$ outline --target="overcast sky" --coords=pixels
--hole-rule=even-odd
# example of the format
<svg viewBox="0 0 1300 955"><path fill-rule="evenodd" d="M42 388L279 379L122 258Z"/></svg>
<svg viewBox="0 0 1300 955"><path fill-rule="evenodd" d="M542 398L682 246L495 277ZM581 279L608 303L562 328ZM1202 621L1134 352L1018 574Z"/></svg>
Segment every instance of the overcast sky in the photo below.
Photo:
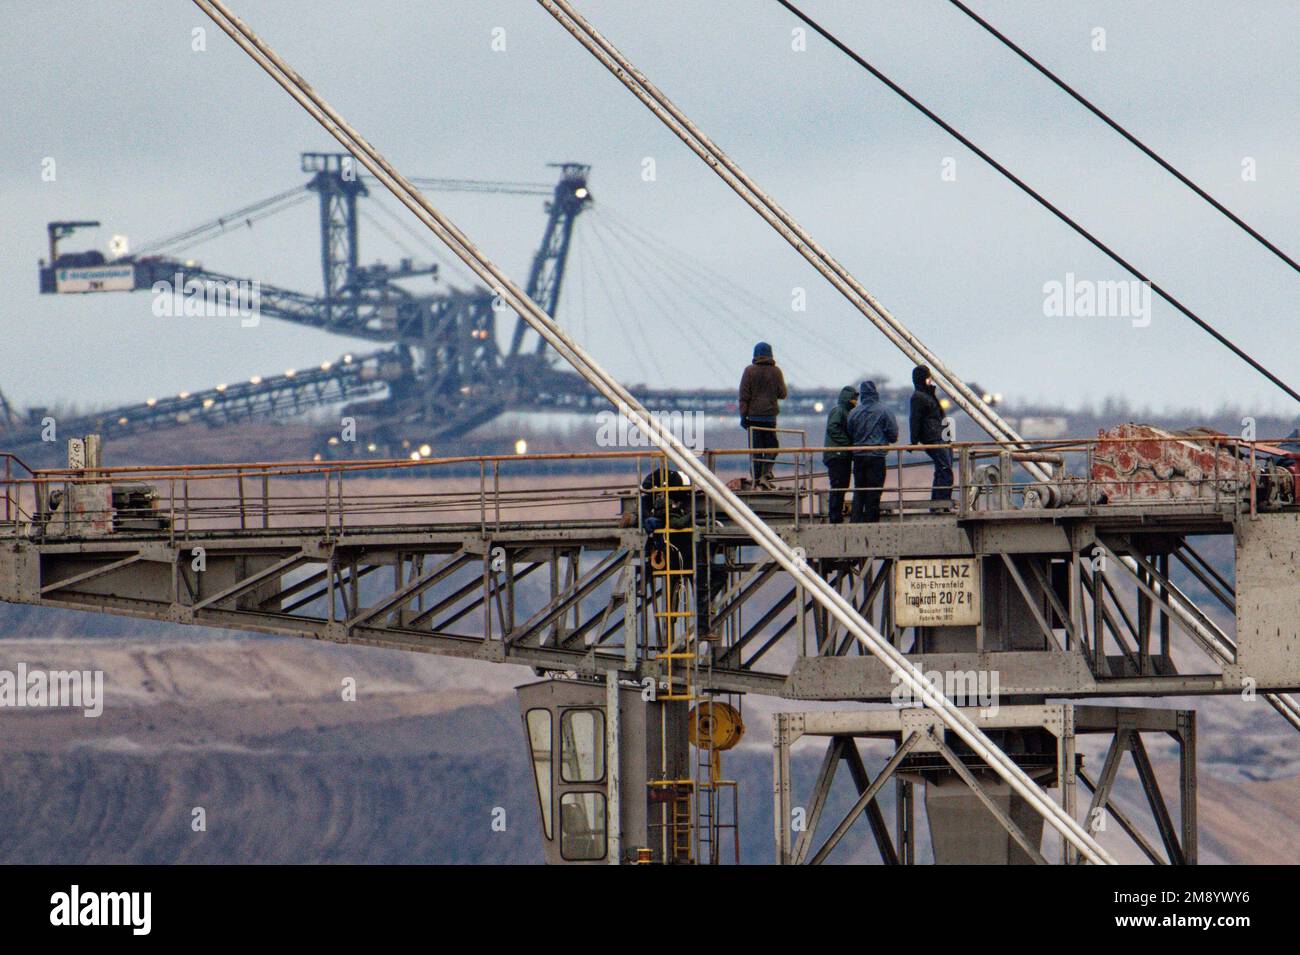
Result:
<svg viewBox="0 0 1300 955"><path fill-rule="evenodd" d="M550 182L553 160L590 162L597 212L582 217L560 316L619 377L657 385L733 387L757 337L771 341L793 384L837 389L869 370L906 380L908 362L534 2L232 0L232 7L408 175ZM1044 316L1045 282L1128 278L1125 273L818 37L793 50L793 19L772 0L579 0L578 7L957 373L1015 398L1074 404L1120 395L1153 408L1238 404L1257 413L1293 410L1286 397L1159 300L1146 328L1126 318ZM294 102L188 2L8 2L3 3L0 194L5 240L0 277L5 353L0 386L14 404L112 405L321 362L360 345L268 320L251 330L230 319L157 319L146 293L39 297L36 272L49 219L101 219L104 228L68 239L64 249L103 248L114 233L140 243L195 225L302 182L297 154L335 145ZM1300 382L1300 277L1014 57L944 0L805 0L805 10L1295 386ZM973 6L1281 247L1300 257L1300 3L970 1ZM321 288L315 207L307 204L194 250L205 267L309 291ZM450 195L434 197L472 238L522 282L545 221L539 197ZM743 325L701 309L675 277L613 239L619 222L663 236L687 259L757 296L764 308L726 294L747 317ZM362 222L362 260L398 259L401 248L368 220ZM791 311L792 289L807 289L807 312ZM197 27L206 28L206 50L193 50ZM45 159L54 159L55 181L42 181ZM955 159L956 181L944 181L945 159ZM377 221L407 242L386 215ZM1247 157L1257 178L1242 180Z"/></svg>

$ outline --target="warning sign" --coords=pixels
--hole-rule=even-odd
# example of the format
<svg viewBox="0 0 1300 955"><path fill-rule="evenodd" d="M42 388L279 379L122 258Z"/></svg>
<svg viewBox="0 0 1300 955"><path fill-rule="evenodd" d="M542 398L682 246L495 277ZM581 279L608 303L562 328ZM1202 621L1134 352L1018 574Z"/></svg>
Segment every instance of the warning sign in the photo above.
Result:
<svg viewBox="0 0 1300 955"><path fill-rule="evenodd" d="M979 624L981 619L980 598L980 565L976 557L900 559L894 563L894 611L895 625L900 627L923 626L970 626Z"/></svg>

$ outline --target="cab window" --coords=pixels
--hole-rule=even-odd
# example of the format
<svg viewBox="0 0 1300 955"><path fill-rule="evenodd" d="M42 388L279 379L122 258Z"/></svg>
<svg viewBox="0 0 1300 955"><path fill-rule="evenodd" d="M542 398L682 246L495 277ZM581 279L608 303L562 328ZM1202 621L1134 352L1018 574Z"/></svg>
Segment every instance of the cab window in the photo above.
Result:
<svg viewBox="0 0 1300 955"><path fill-rule="evenodd" d="M526 715L526 724L545 838L552 839L552 777L551 773L552 755L552 717L548 710L539 708L529 709Z"/></svg>
<svg viewBox="0 0 1300 955"><path fill-rule="evenodd" d="M606 800L604 794L596 792L572 792L562 795L560 802L561 836L560 845L562 858L569 861L591 861L603 859L607 852L606 831Z"/></svg>
<svg viewBox="0 0 1300 955"><path fill-rule="evenodd" d="M605 776L605 714L599 709L580 708L564 710L561 717L562 752L561 777L565 782L600 782Z"/></svg>

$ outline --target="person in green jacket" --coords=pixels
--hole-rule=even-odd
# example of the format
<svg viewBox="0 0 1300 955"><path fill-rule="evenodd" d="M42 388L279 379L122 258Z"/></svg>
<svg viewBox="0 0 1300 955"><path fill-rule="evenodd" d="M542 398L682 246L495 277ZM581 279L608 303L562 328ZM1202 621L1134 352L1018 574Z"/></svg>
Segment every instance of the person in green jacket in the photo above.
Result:
<svg viewBox="0 0 1300 955"><path fill-rule="evenodd" d="M842 523L845 492L849 485L852 472L852 452L826 450L823 454L823 462L827 466L831 490L828 503L828 519L831 524ZM848 413L857 405L857 390L849 385L841 390L837 402L828 417L823 445L828 448L849 447L852 443L847 426Z"/></svg>

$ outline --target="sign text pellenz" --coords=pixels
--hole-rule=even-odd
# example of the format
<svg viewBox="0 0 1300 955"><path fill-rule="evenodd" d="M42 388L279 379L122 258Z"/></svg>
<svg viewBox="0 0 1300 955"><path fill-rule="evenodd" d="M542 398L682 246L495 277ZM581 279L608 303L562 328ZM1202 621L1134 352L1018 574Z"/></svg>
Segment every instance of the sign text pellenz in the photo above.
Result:
<svg viewBox="0 0 1300 955"><path fill-rule="evenodd" d="M976 557L896 559L894 570L894 620L897 627L926 626L977 626L981 621L980 586L980 563Z"/></svg>

